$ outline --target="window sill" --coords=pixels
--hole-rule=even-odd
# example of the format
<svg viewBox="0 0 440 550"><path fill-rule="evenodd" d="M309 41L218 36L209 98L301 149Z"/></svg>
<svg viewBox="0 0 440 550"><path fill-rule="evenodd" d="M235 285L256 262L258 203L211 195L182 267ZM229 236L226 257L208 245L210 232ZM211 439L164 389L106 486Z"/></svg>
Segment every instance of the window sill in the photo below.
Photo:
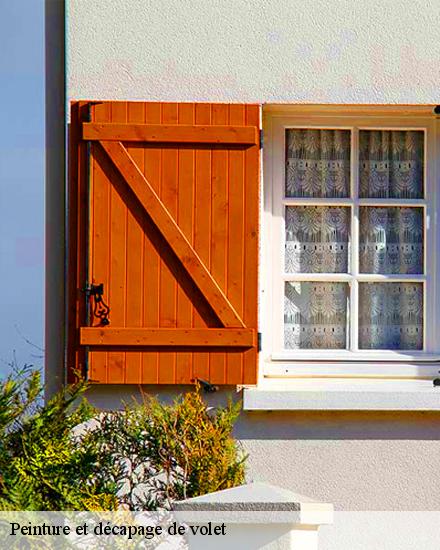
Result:
<svg viewBox="0 0 440 550"><path fill-rule="evenodd" d="M278 380L270 379L265 381L257 388L245 388L243 394L243 409L247 411L281 410L290 411L348 411L440 411L440 387L433 387L432 380L346 380L342 379L334 380L318 379Z"/></svg>

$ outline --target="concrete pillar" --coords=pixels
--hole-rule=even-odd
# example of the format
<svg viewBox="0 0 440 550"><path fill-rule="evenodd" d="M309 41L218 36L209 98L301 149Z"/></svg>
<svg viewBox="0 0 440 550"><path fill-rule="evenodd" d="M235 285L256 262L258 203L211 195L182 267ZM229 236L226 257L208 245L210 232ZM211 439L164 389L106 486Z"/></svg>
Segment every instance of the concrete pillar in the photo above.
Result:
<svg viewBox="0 0 440 550"><path fill-rule="evenodd" d="M251 483L246 485L174 503L174 511L177 521L188 525L188 542L190 550L218 549L269 550L318 550L318 529L320 525L333 523L333 505L326 503L321 503L290 491L263 483Z"/></svg>
<svg viewBox="0 0 440 550"><path fill-rule="evenodd" d="M65 9L64 0L45 0L45 7L46 120L46 142L45 213L46 217L45 230L45 381L46 399L63 386L65 374L64 363L65 335L65 202L66 198L65 157L65 30Z"/></svg>

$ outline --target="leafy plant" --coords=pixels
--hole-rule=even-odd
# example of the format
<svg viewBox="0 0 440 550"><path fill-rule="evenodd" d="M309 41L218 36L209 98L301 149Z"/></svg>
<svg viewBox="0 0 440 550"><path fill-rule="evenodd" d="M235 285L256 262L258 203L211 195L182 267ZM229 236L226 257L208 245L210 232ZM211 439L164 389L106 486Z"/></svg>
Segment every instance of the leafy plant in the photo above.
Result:
<svg viewBox="0 0 440 550"><path fill-rule="evenodd" d="M85 400L76 405L86 389L84 381L68 387L43 406L41 398L42 387L39 372L26 369L12 374L0 384L0 510L73 510L112 509L116 506L115 489L95 480L94 474L96 467L96 456L92 448L84 445L78 447L70 434L74 426L90 418L95 412Z"/></svg>
<svg viewBox="0 0 440 550"><path fill-rule="evenodd" d="M245 456L232 435L233 425L239 413L240 405L229 402L227 406L209 410L201 395L200 387L178 398L170 405L161 403L157 398L145 396L142 403L134 403L118 412L98 413L83 397L88 385L83 381L67 387L46 404L42 402L42 387L39 373L26 368L0 382L0 510L112 510L116 508L135 510L165 510L170 508L172 502L235 486L244 482Z"/></svg>
<svg viewBox="0 0 440 550"><path fill-rule="evenodd" d="M200 389L197 385L195 390L177 398L172 405L163 404L156 397L146 396L143 403L127 407L121 412L101 415L96 426L83 436L83 442L94 447L98 454L100 467L96 474L100 478L111 479L119 488L118 499L125 507L135 510L169 509L172 502L232 487L244 482L246 456L232 436L233 425L239 414L240 403L233 405L230 401L227 406L209 410L201 395Z"/></svg>

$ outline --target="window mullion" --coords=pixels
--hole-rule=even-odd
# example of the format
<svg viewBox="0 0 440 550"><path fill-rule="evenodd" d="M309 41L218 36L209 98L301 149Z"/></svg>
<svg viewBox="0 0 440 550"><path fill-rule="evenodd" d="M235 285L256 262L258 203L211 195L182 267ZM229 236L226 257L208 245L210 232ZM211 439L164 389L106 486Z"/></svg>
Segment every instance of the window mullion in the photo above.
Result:
<svg viewBox="0 0 440 550"><path fill-rule="evenodd" d="M353 276L350 291L350 348L353 352L358 350L358 331L359 315L358 286L357 277L359 273L359 164L359 133L358 128L353 128L352 133L351 164L351 189L353 201L351 225L351 272Z"/></svg>

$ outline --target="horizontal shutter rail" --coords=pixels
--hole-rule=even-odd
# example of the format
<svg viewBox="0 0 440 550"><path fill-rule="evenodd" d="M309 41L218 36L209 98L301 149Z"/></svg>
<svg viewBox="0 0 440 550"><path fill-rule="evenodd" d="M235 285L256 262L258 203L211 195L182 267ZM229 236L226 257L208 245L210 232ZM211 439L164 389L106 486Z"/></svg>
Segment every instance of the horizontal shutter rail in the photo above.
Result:
<svg viewBox="0 0 440 550"><path fill-rule="evenodd" d="M82 128L83 140L114 141L129 141L157 143L174 143L207 145L212 144L250 147L259 143L258 129L254 126L237 126L215 125L211 126L195 125L169 125L102 123L83 123Z"/></svg>
<svg viewBox="0 0 440 550"><path fill-rule="evenodd" d="M186 271L212 308L224 327L233 327L244 328L244 323L197 254L152 187L121 142L112 142L102 141L99 142L133 193L184 267Z"/></svg>
<svg viewBox="0 0 440 550"><path fill-rule="evenodd" d="M256 346L256 335L254 329L248 329L188 328L117 328L81 327L80 332L80 345L95 346L137 346L142 347L155 346L202 347L236 347L251 348Z"/></svg>

